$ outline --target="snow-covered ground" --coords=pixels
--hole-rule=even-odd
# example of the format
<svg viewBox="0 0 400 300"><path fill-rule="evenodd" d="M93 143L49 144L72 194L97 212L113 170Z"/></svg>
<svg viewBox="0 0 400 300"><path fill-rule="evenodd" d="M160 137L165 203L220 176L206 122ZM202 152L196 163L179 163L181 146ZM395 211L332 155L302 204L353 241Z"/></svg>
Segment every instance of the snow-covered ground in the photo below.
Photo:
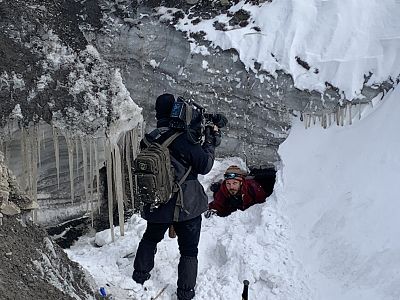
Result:
<svg viewBox="0 0 400 300"><path fill-rule="evenodd" d="M289 136L280 148L282 160L274 193L265 204L254 206L244 212L237 212L226 218L212 217L203 221L199 252L199 272L195 299L240 299L243 279L250 280L250 297L254 299L283 300L323 299L327 300L380 299L400 299L400 228L399 224L400 206L398 199L400 192L400 140L398 136L399 128L397 114L400 109L400 88L396 88L381 101L376 102L374 108L364 112L363 118L346 127L331 127L326 130L318 126L307 130L296 120ZM70 257L88 269L99 286L105 286L108 292L114 295L114 299L148 299L168 284L160 299L173 299L176 287L179 254L176 241L167 236L159 245L152 277L146 284L148 292L141 296L133 291L134 286L131 277L133 260L136 249L145 228L145 221L134 215L126 224L126 235L111 243L109 230L99 233L94 237L83 237L67 252ZM206 189L212 181L220 177L227 166L234 163L244 165L239 159L232 158L217 161L209 174L201 179ZM94 247L95 240L103 247Z"/></svg>
<svg viewBox="0 0 400 300"><path fill-rule="evenodd" d="M199 248L199 273L197 282L196 299L240 299L243 287L243 279L250 280L250 295L258 295L259 299L299 299L309 294L301 268L294 257L288 243L288 222L278 210L277 199L273 194L268 200L268 204L255 206L244 212L233 214L225 219L215 216L208 219L204 218ZM149 299L168 284L167 288L160 299L173 299L176 290L177 270L179 255L176 239L170 239L167 234L159 245L151 280L145 283L149 291L143 295L133 292L134 285L131 277L133 269L133 261L137 246L145 228L145 221L135 215L125 224L126 236L118 237L113 245L111 242L109 229L100 233L93 237L83 237L66 253L90 271L99 287L104 286L117 299ZM241 159L231 158L216 161L213 170L201 180L209 194L208 186L216 179L220 179L227 166L235 164L245 167ZM95 248L94 242L104 246Z"/></svg>

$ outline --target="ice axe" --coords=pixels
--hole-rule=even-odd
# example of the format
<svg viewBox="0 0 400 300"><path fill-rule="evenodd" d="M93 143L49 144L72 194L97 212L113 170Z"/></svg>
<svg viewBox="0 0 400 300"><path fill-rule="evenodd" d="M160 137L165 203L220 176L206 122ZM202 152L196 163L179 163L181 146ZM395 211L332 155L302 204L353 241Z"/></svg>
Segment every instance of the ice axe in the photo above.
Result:
<svg viewBox="0 0 400 300"><path fill-rule="evenodd" d="M248 300L248 290L249 282L248 280L244 280L243 283L244 284L243 289L242 296L242 300Z"/></svg>

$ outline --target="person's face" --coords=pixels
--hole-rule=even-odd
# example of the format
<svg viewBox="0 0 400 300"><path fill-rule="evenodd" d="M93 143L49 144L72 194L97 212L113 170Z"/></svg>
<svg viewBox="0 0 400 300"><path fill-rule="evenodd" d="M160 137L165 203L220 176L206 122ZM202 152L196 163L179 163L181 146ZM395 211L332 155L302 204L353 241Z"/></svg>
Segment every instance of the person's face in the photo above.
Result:
<svg viewBox="0 0 400 300"><path fill-rule="evenodd" d="M225 183L228 191L231 195L235 195L238 194L241 188L241 182L240 180L232 179L227 179Z"/></svg>

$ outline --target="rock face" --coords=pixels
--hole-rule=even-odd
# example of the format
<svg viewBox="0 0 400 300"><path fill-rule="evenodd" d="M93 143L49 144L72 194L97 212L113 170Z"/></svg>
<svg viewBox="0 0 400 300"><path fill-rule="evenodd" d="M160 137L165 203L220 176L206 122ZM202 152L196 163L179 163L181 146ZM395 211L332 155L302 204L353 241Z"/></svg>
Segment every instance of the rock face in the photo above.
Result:
<svg viewBox="0 0 400 300"><path fill-rule="evenodd" d="M56 245L52 242L43 230L31 223L24 223L21 219L14 217L2 217L3 224L0 227L0 253L1 257L0 270L1 274L0 287L0 298L6 300L12 300L17 299L21 300L36 299L56 300L63 299L95 299L93 290L88 283L87 278L82 269L75 263L69 260L65 253Z"/></svg>
<svg viewBox="0 0 400 300"><path fill-rule="evenodd" d="M173 26L178 18L183 17L176 11L174 20L166 19L156 13L148 6L142 5L128 18L122 19L114 18L113 26L108 24L109 34L98 33L88 37L100 53L111 65L119 67L134 101L143 107L144 118L149 126L154 128L154 101L159 94L166 92L192 99L201 104L210 112L221 112L227 115L230 122L227 128L223 130L225 138L217 154L221 156L240 156L247 159L249 165L257 167L280 161L276 149L286 138L290 125L290 119L296 114L307 114L319 117L321 124L328 114L333 114L345 107L346 101L335 87L326 82L326 92L304 91L295 88L291 76L278 71L276 77L262 71L256 72L246 70L235 50L223 51L217 48L212 48L207 42L203 41L201 35L191 37L192 41L196 39L200 47L207 55L194 52L184 33L177 31ZM192 18L208 16L217 13L218 9L204 5L197 6L194 10L199 9ZM354 103L367 103L382 90L364 87L362 99ZM300 58L297 63L304 65Z"/></svg>
<svg viewBox="0 0 400 300"><path fill-rule="evenodd" d="M96 49L88 44L83 34L100 29L102 15L97 1L79 2L51 1L0 1L0 55L6 59L0 59L0 146L7 157L7 163L17 176L22 187L35 198L37 194L41 210L36 217L41 224L57 223L72 218L78 217L91 210L92 203L88 203L88 197L93 198L93 181L96 176L96 171L103 166L105 141L115 148L121 132L128 131L136 127L142 120L140 108L133 102L123 83L119 71L108 65L99 55ZM86 28L84 32L79 28Z"/></svg>

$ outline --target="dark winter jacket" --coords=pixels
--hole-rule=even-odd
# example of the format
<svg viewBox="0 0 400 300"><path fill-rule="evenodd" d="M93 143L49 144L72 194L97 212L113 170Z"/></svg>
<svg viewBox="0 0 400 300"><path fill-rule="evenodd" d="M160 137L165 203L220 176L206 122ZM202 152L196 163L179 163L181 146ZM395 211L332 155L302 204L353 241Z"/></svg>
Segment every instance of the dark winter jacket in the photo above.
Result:
<svg viewBox="0 0 400 300"><path fill-rule="evenodd" d="M253 205L257 203L261 203L265 202L267 195L266 193L259 183L253 179L245 179L242 183L241 189L237 195L233 196L229 193L226 186L225 181L223 181L218 191L214 195L214 200L209 203L209 209L213 209L216 210L219 216L226 216L230 214L238 209L243 211Z"/></svg>
<svg viewBox="0 0 400 300"><path fill-rule="evenodd" d="M184 132L174 140L169 146L171 157L171 162L175 170L176 181L182 178L190 165L193 168L182 185L183 195L183 209L180 209L179 217L179 221L189 220L198 216L208 209L208 199L201 184L198 180L198 174L206 175L211 169L214 162L214 158L215 146L208 144L203 145L190 143L187 136ZM166 203L150 211L150 205L145 206L142 215L143 218L150 222L157 223L168 223L173 221L177 196L176 194ZM160 137L155 140L151 138L151 133L145 136L150 142L155 141L162 143L170 136L175 133L175 129L170 129ZM165 124L158 122L158 127Z"/></svg>

